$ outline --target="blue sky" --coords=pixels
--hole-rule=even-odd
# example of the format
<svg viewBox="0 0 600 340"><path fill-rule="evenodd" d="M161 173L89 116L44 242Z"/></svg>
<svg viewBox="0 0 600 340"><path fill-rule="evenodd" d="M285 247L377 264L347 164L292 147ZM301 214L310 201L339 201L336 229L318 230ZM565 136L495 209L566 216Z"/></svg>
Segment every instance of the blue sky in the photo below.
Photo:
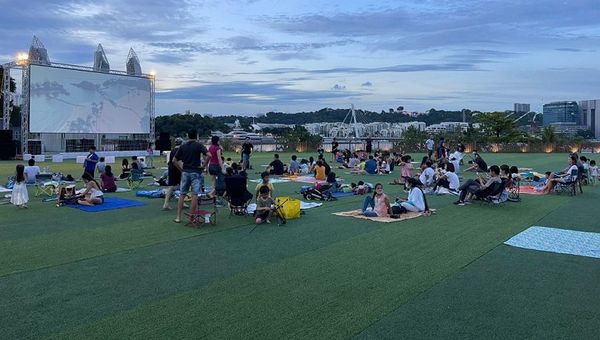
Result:
<svg viewBox="0 0 600 340"><path fill-rule="evenodd" d="M600 5L597 0L497 1L337 1L263 1L259 0L183 1L106 0L86 1L53 0L20 2L0 0L3 10L0 14L0 62L11 61L18 52L27 50L34 33L46 45L51 61L91 65L97 44L102 43L112 68L122 70L130 45L138 52L144 72L157 71L156 114L168 114L187 110L217 114L253 114L275 110L287 112L310 111L326 107L356 107L378 111L402 105L409 111L423 111L430 108L496 110L511 109L514 102L530 103L535 111L546 101L600 99Z"/></svg>

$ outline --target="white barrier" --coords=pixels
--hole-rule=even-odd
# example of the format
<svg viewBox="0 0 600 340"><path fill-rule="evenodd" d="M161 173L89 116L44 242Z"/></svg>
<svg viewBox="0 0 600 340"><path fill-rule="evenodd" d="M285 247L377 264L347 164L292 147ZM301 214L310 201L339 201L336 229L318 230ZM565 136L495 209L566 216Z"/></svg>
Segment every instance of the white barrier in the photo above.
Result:
<svg viewBox="0 0 600 340"><path fill-rule="evenodd" d="M81 164L83 164L85 162L86 156L77 156L76 161L76 163Z"/></svg>
<svg viewBox="0 0 600 340"><path fill-rule="evenodd" d="M62 163L63 161L63 156L60 154L56 154L58 155L52 155L52 162L55 163Z"/></svg>
<svg viewBox="0 0 600 340"><path fill-rule="evenodd" d="M105 163L108 164L114 164L115 162L115 156L105 156Z"/></svg>

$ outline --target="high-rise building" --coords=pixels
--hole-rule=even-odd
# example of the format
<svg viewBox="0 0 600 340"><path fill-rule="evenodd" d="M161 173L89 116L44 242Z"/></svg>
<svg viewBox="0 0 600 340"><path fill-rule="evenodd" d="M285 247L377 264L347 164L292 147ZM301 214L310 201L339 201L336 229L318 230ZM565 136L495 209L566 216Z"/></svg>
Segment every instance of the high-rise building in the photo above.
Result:
<svg viewBox="0 0 600 340"><path fill-rule="evenodd" d="M522 114L530 112L530 104L518 103L514 103L514 110L515 114Z"/></svg>
<svg viewBox="0 0 600 340"><path fill-rule="evenodd" d="M543 126L547 126L551 125L555 127L557 133L574 134L579 130L585 130L586 128L583 116L577 102L573 101L562 101L560 102L554 102L543 105Z"/></svg>
<svg viewBox="0 0 600 340"><path fill-rule="evenodd" d="M585 100L579 102L579 106L582 113L585 124L587 129L591 130L595 138L600 138L600 100Z"/></svg>

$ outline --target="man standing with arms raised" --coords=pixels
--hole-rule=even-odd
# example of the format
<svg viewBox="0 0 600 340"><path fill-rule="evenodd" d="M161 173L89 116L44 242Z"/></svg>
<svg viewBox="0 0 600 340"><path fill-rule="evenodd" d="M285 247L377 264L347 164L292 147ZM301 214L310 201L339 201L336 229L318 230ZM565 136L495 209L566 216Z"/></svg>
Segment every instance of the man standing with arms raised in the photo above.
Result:
<svg viewBox="0 0 600 340"><path fill-rule="evenodd" d="M181 193L178 202L176 219L173 222L181 223L181 213L183 209L184 199L187 193L191 191L192 197L190 211L195 212L198 206L198 196L204 183L203 173L204 171L203 164L208 164L211 156L207 152L206 147L197 141L197 131L190 131L188 134L188 141L178 149L173 159L173 163L181 172L181 182L180 186ZM203 160L204 156L207 159Z"/></svg>

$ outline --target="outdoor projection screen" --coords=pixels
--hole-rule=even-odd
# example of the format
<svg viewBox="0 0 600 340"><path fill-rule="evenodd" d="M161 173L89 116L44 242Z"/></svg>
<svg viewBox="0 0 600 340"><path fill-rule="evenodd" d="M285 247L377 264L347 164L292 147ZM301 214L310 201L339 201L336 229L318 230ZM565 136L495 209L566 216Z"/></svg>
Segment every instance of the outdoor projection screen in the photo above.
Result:
<svg viewBox="0 0 600 340"><path fill-rule="evenodd" d="M147 78L69 69L36 65L31 65L30 74L30 132L49 133L150 133L151 88L151 81Z"/></svg>

